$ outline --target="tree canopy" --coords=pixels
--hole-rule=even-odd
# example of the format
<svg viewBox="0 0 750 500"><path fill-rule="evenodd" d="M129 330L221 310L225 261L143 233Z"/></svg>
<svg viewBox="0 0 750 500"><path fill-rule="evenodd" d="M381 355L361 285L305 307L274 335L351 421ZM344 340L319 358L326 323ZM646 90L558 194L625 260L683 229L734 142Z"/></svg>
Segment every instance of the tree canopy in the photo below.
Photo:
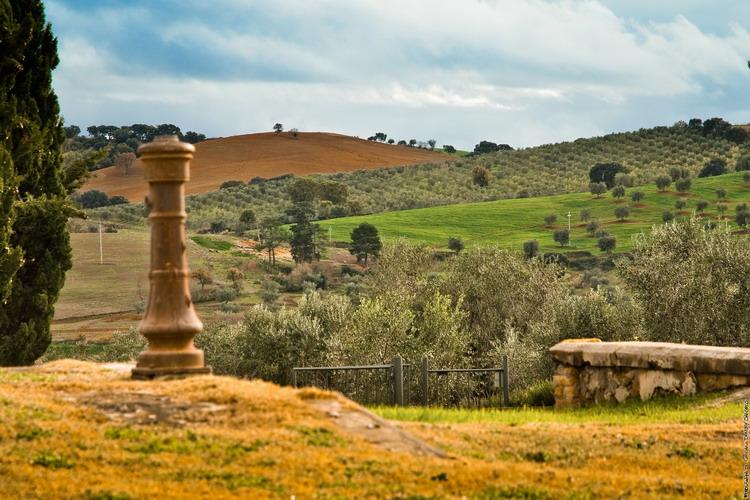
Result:
<svg viewBox="0 0 750 500"><path fill-rule="evenodd" d="M69 217L77 213L68 200L68 186L74 184L73 179L64 179L61 161L61 147L65 138L57 97L51 87L52 71L58 64L57 42L45 17L41 2L33 0L18 0L11 3L0 1L0 44L3 56L0 60L0 177L3 181L0 190L0 207L1 213L0 239L0 293L4 298L0 312L0 364L9 365L30 364L44 353L51 340L50 326L56 302L67 271L71 266L71 251L66 224Z"/></svg>

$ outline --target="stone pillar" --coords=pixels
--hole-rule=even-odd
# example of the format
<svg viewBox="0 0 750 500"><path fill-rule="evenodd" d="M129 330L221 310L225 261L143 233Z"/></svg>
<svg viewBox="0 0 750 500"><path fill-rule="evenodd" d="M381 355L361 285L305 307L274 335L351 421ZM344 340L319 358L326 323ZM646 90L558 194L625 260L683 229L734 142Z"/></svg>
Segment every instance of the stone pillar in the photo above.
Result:
<svg viewBox="0 0 750 500"><path fill-rule="evenodd" d="M195 335L202 331L203 326L194 309L189 290L190 274L187 263L185 223L186 219L184 183L189 180L189 166L195 150L193 145L180 142L176 136L158 136L153 142L141 145L139 151L149 186L149 192L146 203L150 210L149 220L151 225L150 290L147 308L138 330L148 341L148 348L138 357L136 366L132 373L133 378L147 379L162 375L178 375L210 373L210 368L205 366L203 352L195 348L193 341Z"/></svg>

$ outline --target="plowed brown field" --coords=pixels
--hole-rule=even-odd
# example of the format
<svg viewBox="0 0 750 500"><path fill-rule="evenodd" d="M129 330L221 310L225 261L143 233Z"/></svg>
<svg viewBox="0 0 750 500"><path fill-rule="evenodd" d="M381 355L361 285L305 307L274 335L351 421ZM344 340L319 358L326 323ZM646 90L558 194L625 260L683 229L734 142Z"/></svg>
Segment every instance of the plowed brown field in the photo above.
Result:
<svg viewBox="0 0 750 500"><path fill-rule="evenodd" d="M300 133L296 139L287 133L276 134L269 132L208 140L196 145L196 151L191 170L191 180L187 185L187 194L203 193L216 190L224 181L231 180L247 181L256 176L267 178L290 173L301 175L316 173L333 173L432 162L441 162L449 158L446 154L422 149L378 143L340 134L314 132ZM96 171L94 177L85 184L83 190L97 189L111 196L118 195L124 196L131 201L141 201L147 193L147 186L143 178L142 167L137 163L125 177L114 166Z"/></svg>

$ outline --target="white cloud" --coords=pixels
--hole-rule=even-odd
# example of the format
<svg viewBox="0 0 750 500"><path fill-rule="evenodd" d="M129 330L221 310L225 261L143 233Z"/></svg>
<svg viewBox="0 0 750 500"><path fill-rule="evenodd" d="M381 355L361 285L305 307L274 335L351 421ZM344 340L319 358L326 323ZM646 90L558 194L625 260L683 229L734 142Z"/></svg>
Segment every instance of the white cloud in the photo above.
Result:
<svg viewBox="0 0 750 500"><path fill-rule="evenodd" d="M732 20L723 36L702 32L693 22L676 13L668 22L625 21L597 1L574 1L359 0L312 0L256 1L225 0L213 6L225 16L247 20L246 28L228 27L211 18L185 17L151 27L165 50L198 48L237 70L230 81L223 76L173 74L156 64L146 76L122 68L136 53L117 53L118 48L88 31L96 28L96 13L78 12L52 1L50 11L61 42L61 65L54 77L66 116L84 125L97 122L172 121L216 135L264 129L286 115L296 126L366 134L377 128L411 136L433 136L466 148L484 136L523 145L575 137L569 134L601 133L620 127L671 102L676 106L722 97L745 71L750 49L748 28ZM105 26L111 30L124 29L139 16L145 22L152 17L145 6L125 10L107 9ZM542 126L552 113L563 121L586 123L580 126ZM692 109L683 109L682 118L693 115ZM293 74L295 78L278 80L284 74ZM268 16L257 25L257 15Z"/></svg>

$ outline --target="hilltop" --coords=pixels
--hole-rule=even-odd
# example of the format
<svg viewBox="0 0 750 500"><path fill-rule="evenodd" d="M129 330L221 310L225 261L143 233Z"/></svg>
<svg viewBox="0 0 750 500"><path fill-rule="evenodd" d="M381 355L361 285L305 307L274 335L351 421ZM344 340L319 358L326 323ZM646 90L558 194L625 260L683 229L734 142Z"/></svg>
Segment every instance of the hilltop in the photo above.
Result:
<svg viewBox="0 0 750 500"><path fill-rule="evenodd" d="M197 194L217 190L222 183L229 180L238 180L247 182L254 177L271 178L286 174L305 175L316 173L335 173L443 161L449 157L441 153L424 149L382 143L339 134L318 132L299 132L296 137L288 133L269 132L234 136L207 140L196 144L196 151L191 170L191 180L186 186L188 194ZM114 166L97 170L81 190L101 190L110 196L121 195L134 202L142 200L147 192L147 185L144 180L142 168L137 162L125 176Z"/></svg>
<svg viewBox="0 0 750 500"><path fill-rule="evenodd" d="M542 196L585 191L589 185L588 170L598 162L618 162L630 170L637 184L648 184L671 167L687 168L693 176L712 158L722 158L732 170L739 157L750 152L750 143L738 145L721 137L706 136L684 124L676 124L669 127L657 127L511 151L502 151L470 157L453 157L451 161L426 163L420 165L332 174L320 176L345 184L349 192L349 205L342 211L354 215L385 212L454 204ZM286 188L291 179L279 179L257 184L236 187L189 197L189 226L198 230L220 221L230 228L235 225L242 210L251 206L260 218L283 215L290 204ZM143 212L138 204L102 208L93 213L118 220L139 223L143 221ZM490 183L485 187L476 186L471 179L474 167L484 167L492 173ZM432 154L433 159L443 160L444 156ZM379 147L392 147L372 144Z"/></svg>

